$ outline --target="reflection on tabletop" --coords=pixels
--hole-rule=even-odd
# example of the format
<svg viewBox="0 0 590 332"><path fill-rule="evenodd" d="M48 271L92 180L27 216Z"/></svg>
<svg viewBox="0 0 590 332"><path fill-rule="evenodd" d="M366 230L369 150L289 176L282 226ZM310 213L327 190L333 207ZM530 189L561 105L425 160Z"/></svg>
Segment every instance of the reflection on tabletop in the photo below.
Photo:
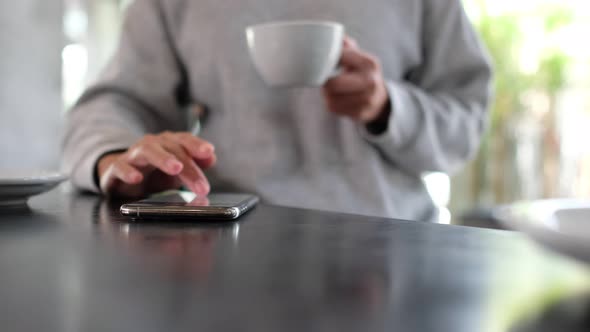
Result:
<svg viewBox="0 0 590 332"><path fill-rule="evenodd" d="M528 240L511 244L506 247L504 252L493 259L491 273L491 282L489 302L491 331L537 332L554 331L588 331L586 319L590 313L590 307L586 305L590 299L590 270L587 266L541 247ZM538 328L547 324L547 319L561 325L565 320L573 329L551 329L547 330ZM568 313L564 308L563 303L569 303L569 308L574 310ZM559 314L554 314L547 316L551 312Z"/></svg>
<svg viewBox="0 0 590 332"><path fill-rule="evenodd" d="M9 221L0 216L0 267L11 266L15 256L25 260L27 264L4 270L0 276L0 298L25 298L22 304L11 302L11 310L19 311L28 303L45 303L47 297L53 301L47 308L55 307L79 321L75 327L106 324L107 329L155 331L165 322L174 322L168 330L185 330L206 324L203 330L234 330L247 325L246 330L306 330L305 322L338 331L378 331L394 327L398 331L507 332L544 331L537 326L572 326L571 331L586 330L590 281L588 267L540 248L522 235L515 233L406 222L389 222L383 220L261 205L237 223L208 224L160 222L130 223L118 213L121 202L107 201L95 196L55 194L34 199L29 205L36 216L45 216L57 236L53 238L42 235L26 240L1 230ZM53 296L47 295L47 285L52 285Z"/></svg>
<svg viewBox="0 0 590 332"><path fill-rule="evenodd" d="M36 234L38 232L56 231L60 225L57 218L50 214L33 210L26 205L21 206L0 208L0 237L6 237L14 236L20 233Z"/></svg>
<svg viewBox="0 0 590 332"><path fill-rule="evenodd" d="M122 217L114 215L112 211L117 211L122 202L101 200L98 214L95 222L101 231L102 236L107 236L121 245L121 248L142 255L154 256L162 258L173 265L174 270L181 275L198 279L206 279L212 268L215 245L219 237L229 235L237 242L239 231L239 223L210 223L197 225L184 222L171 221L164 228L162 223L148 222L130 222ZM209 201L205 198L197 198L193 202L202 206Z"/></svg>
<svg viewBox="0 0 590 332"><path fill-rule="evenodd" d="M413 280L406 280L399 266L397 276L393 276L385 269L359 275L360 267L345 272L333 262L322 278L331 283L324 283L323 289L334 302L346 301L346 296L362 300L366 312L386 314L392 292L397 297L400 310L391 317L407 316L413 304L429 310L421 315L439 317L438 319L426 319L424 325L440 319L454 307L448 307L449 298L437 298L437 285L441 287L452 285L456 286L454 298L461 298L472 309L461 308L465 317L462 323L448 326L456 331L468 331L471 327L481 325L489 327L488 331L513 331L518 332L539 331L537 324L546 320L546 313L575 298L578 304L577 315L572 315L550 316L554 321L564 320L574 327L580 327L580 331L584 330L586 317L579 314L579 310L589 310L586 306L579 308L590 296L590 283L584 268L574 263L558 259L548 264L545 257L540 257L537 248L526 242L511 248L509 254L529 262L519 267L511 266L516 260L492 259L489 263L496 268L481 268L480 273L491 273L488 281L493 286L487 302L490 313L482 315L475 299L467 300L480 292L461 282L463 274L475 271L457 269L456 274L440 273L428 276L425 271L405 268L407 279L411 275ZM99 224L108 228L110 233L129 248L137 248L139 254L154 253L170 258L175 264L179 273L190 276L197 280L205 280L213 268L216 242L225 237L232 237L238 251L239 247L240 222L222 226L211 224L200 226L182 224L170 225L164 229L153 225L121 223L121 218L112 213L120 203L101 201ZM424 268L432 270L435 263L425 257L415 256L408 264L423 264L430 261ZM400 247L393 249L391 259L398 260L397 265L403 265L401 257L408 255L407 251ZM425 298L426 302L416 302L416 298ZM528 270L526 274L510 272ZM412 328L425 328L416 323ZM507 250L502 243L498 243L500 248ZM477 265L486 262L470 262ZM521 292L515 292L513 288L518 288ZM485 323L476 323L482 319ZM384 268L389 263L384 261Z"/></svg>
<svg viewBox="0 0 590 332"><path fill-rule="evenodd" d="M590 331L590 296L575 296L559 300L538 313L535 317L519 322L515 327L510 330L513 332L552 332L556 331L579 332L585 332Z"/></svg>
<svg viewBox="0 0 590 332"><path fill-rule="evenodd" d="M234 254L239 255L240 221L232 222L192 223L184 221L172 220L160 222L132 222L114 213L123 202L100 200L95 222L100 230L100 235L116 241L120 246L120 250L126 250L141 256L163 258L165 262L173 265L174 275L191 278L195 281L206 281L213 268L216 249L223 250L228 248L215 248L220 242L229 243ZM322 277L322 283L325 283L325 290L333 294L342 294L338 296L343 301L348 296L362 299L367 309L376 308L383 305L385 298L386 277L380 273L366 273L359 271L353 274L340 275L340 267L334 271L326 270L327 275ZM206 198L197 198L190 203L201 207L209 202ZM239 263L255 266L256 262L243 261Z"/></svg>

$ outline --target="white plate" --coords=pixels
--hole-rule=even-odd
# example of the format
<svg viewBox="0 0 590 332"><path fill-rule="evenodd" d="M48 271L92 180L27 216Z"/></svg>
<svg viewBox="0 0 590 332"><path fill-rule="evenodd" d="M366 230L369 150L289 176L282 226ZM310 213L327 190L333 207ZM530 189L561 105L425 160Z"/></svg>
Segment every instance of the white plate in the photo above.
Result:
<svg viewBox="0 0 590 332"><path fill-rule="evenodd" d="M527 202L523 202L500 208L495 213L495 217L501 222L510 228L527 234L543 245L570 256L590 263L590 201L584 200L556 199Z"/></svg>
<svg viewBox="0 0 590 332"><path fill-rule="evenodd" d="M59 173L45 172L0 172L0 207L24 205L29 198L50 190L68 178L64 175Z"/></svg>

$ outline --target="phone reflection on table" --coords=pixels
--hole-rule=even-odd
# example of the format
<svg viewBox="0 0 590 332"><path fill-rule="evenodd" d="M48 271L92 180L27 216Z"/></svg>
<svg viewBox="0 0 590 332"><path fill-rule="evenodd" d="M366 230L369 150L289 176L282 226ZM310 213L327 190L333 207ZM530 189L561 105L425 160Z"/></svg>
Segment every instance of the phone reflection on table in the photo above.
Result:
<svg viewBox="0 0 590 332"><path fill-rule="evenodd" d="M101 235L105 235L116 241L116 245L135 256L150 262L157 262L177 275L205 282L213 267L214 253L219 240L223 238L227 244L227 237L231 238L230 242L236 248L239 235L239 223L190 223L168 222L130 223L113 213L121 203L105 201L100 202L98 217L98 224ZM204 198L196 198L189 204L208 204L208 200Z"/></svg>

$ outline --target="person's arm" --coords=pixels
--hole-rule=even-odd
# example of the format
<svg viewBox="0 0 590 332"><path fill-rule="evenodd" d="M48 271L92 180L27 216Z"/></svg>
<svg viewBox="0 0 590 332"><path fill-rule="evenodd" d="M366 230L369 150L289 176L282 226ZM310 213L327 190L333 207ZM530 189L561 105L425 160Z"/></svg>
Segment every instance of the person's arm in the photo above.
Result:
<svg viewBox="0 0 590 332"><path fill-rule="evenodd" d="M389 118L385 126L377 123L376 130L369 130L365 125L361 125L361 130L365 138L380 150L388 161L410 173L418 175L428 171L455 172L476 153L487 122L487 111L492 89L492 73L487 54L468 19L459 0L426 0L424 10L422 40L424 60L421 66L413 70L406 81L384 80L389 96Z"/></svg>
<svg viewBox="0 0 590 332"><path fill-rule="evenodd" d="M98 159L110 151L121 151L131 146L146 134L160 132L164 130L176 131L185 129L184 119L180 111L177 98L177 90L184 84L181 65L178 59L160 1L148 0L135 1L129 8L123 28L119 48L97 83L87 90L67 116L67 126L63 144L63 166L75 185L83 189L94 191L99 191L94 175Z"/></svg>

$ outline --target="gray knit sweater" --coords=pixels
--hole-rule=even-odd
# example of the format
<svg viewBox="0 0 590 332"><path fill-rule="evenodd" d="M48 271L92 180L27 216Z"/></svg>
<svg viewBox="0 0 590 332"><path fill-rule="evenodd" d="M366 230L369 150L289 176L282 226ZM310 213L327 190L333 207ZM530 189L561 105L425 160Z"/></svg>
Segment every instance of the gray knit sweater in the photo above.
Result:
<svg viewBox="0 0 590 332"><path fill-rule="evenodd" d="M68 116L68 125L64 143L64 167L79 188L98 191L92 176L97 158L107 151L126 148L147 133L188 130L192 124L187 119L185 106L194 103L205 105L210 111L200 135L216 146L219 164L207 173L214 191L239 191L257 193L264 201L275 204L419 220L432 220L434 209L420 177L424 171L456 172L476 152L486 121L491 82L491 72L487 56L457 0L137 0L128 11L118 50L100 78L83 96ZM268 21L294 19L340 21L361 47L381 59L392 103L392 114L387 132L375 137L353 121L327 112L319 88L271 89L261 81L249 60L244 32L245 26Z"/></svg>

